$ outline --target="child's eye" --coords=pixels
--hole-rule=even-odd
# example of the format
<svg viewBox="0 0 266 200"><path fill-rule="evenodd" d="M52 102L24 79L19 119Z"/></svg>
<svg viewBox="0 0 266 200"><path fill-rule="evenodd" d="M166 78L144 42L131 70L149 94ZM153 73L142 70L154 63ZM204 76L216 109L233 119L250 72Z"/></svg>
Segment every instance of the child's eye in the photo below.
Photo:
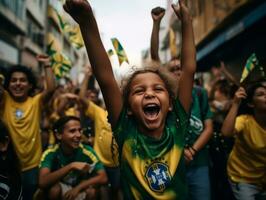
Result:
<svg viewBox="0 0 266 200"><path fill-rule="evenodd" d="M164 88L160 87L157 87L156 86L155 91L164 91Z"/></svg>
<svg viewBox="0 0 266 200"><path fill-rule="evenodd" d="M133 94L139 94L143 93L143 90L142 89L138 89L134 91Z"/></svg>

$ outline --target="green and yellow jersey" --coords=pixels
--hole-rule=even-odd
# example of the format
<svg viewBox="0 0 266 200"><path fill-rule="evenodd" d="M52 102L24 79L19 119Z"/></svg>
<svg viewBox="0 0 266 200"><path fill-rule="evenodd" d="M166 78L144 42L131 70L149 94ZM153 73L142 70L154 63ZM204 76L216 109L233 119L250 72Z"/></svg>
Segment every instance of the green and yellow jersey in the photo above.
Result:
<svg viewBox="0 0 266 200"><path fill-rule="evenodd" d="M174 101L174 110L168 113L163 135L159 140L145 135L139 132L137 128L137 125L133 118L127 115L127 110L123 109L117 126L114 132L119 148L121 175L121 184L125 199L165 199L169 200L172 199L179 200L186 199L187 189L185 179L185 165L183 152L184 144L184 135L186 131L188 123L188 116L178 100Z"/></svg>
<svg viewBox="0 0 266 200"><path fill-rule="evenodd" d="M51 170L51 172L55 171L73 162L84 162L89 164L94 167L93 168L92 172L84 175L78 171L72 170L74 171L69 172L66 176L62 178L61 182L62 182L69 185L74 186L78 185L81 181L82 180L87 179L91 177L100 170L104 170L104 168L98 157L95 152L91 147L86 145L80 144L78 149L75 149L72 156L69 156L65 155L61 147L58 144L53 147L47 149L42 155L41 161L39 165L39 168L47 168Z"/></svg>

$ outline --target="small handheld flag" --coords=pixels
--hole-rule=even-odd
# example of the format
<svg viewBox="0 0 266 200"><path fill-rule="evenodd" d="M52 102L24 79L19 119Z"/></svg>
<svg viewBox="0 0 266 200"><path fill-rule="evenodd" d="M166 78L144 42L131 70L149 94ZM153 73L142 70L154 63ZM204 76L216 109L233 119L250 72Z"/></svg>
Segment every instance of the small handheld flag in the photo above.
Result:
<svg viewBox="0 0 266 200"><path fill-rule="evenodd" d="M119 60L119 62L120 66L123 62L125 62L129 63L127 56L124 49L123 48L121 44L118 40L117 38L112 38L111 40L114 48Z"/></svg>
<svg viewBox="0 0 266 200"><path fill-rule="evenodd" d="M253 53L247 60L241 76L240 83L244 83L242 82L247 78L250 73L255 67L259 66L259 63L255 53Z"/></svg>

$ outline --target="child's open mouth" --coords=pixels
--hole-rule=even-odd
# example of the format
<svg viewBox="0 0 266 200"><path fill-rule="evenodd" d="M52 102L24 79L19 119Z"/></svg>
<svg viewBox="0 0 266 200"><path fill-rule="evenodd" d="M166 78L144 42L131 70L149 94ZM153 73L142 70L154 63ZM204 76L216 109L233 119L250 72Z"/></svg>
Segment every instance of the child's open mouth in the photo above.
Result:
<svg viewBox="0 0 266 200"><path fill-rule="evenodd" d="M155 118L158 114L160 111L160 106L156 104L148 104L143 108L145 115L149 118Z"/></svg>

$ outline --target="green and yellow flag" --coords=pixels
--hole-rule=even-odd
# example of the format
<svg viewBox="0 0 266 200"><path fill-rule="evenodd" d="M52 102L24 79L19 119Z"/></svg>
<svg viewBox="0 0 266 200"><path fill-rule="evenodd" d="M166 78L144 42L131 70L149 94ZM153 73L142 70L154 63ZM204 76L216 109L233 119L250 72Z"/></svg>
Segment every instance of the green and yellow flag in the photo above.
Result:
<svg viewBox="0 0 266 200"><path fill-rule="evenodd" d="M63 54L61 53L57 53L53 56L52 67L53 71L57 79L59 79L65 76L70 72L71 66L71 62L69 58Z"/></svg>
<svg viewBox="0 0 266 200"><path fill-rule="evenodd" d="M169 33L169 45L170 49L171 57L172 58L177 56L177 49L176 40L176 36L174 31L170 26Z"/></svg>
<svg viewBox="0 0 266 200"><path fill-rule="evenodd" d="M125 62L129 63L127 56L124 49L123 48L121 44L118 40L117 38L112 38L111 40L116 53L118 57L119 62L120 66L123 62Z"/></svg>
<svg viewBox="0 0 266 200"><path fill-rule="evenodd" d="M78 49L82 48L84 45L83 39L81 33L80 28L77 26L76 26L73 28L69 31L68 30L69 38L69 39L73 46Z"/></svg>
<svg viewBox="0 0 266 200"><path fill-rule="evenodd" d="M253 53L247 60L241 76L240 83L241 83L247 78L250 73L255 67L259 66L259 63L255 53Z"/></svg>
<svg viewBox="0 0 266 200"><path fill-rule="evenodd" d="M50 57L51 59L51 63L52 69L57 79L59 79L63 77L68 74L71 68L71 62L69 58L57 50L56 49L54 43L54 41L52 41L48 44L47 49L47 53Z"/></svg>

